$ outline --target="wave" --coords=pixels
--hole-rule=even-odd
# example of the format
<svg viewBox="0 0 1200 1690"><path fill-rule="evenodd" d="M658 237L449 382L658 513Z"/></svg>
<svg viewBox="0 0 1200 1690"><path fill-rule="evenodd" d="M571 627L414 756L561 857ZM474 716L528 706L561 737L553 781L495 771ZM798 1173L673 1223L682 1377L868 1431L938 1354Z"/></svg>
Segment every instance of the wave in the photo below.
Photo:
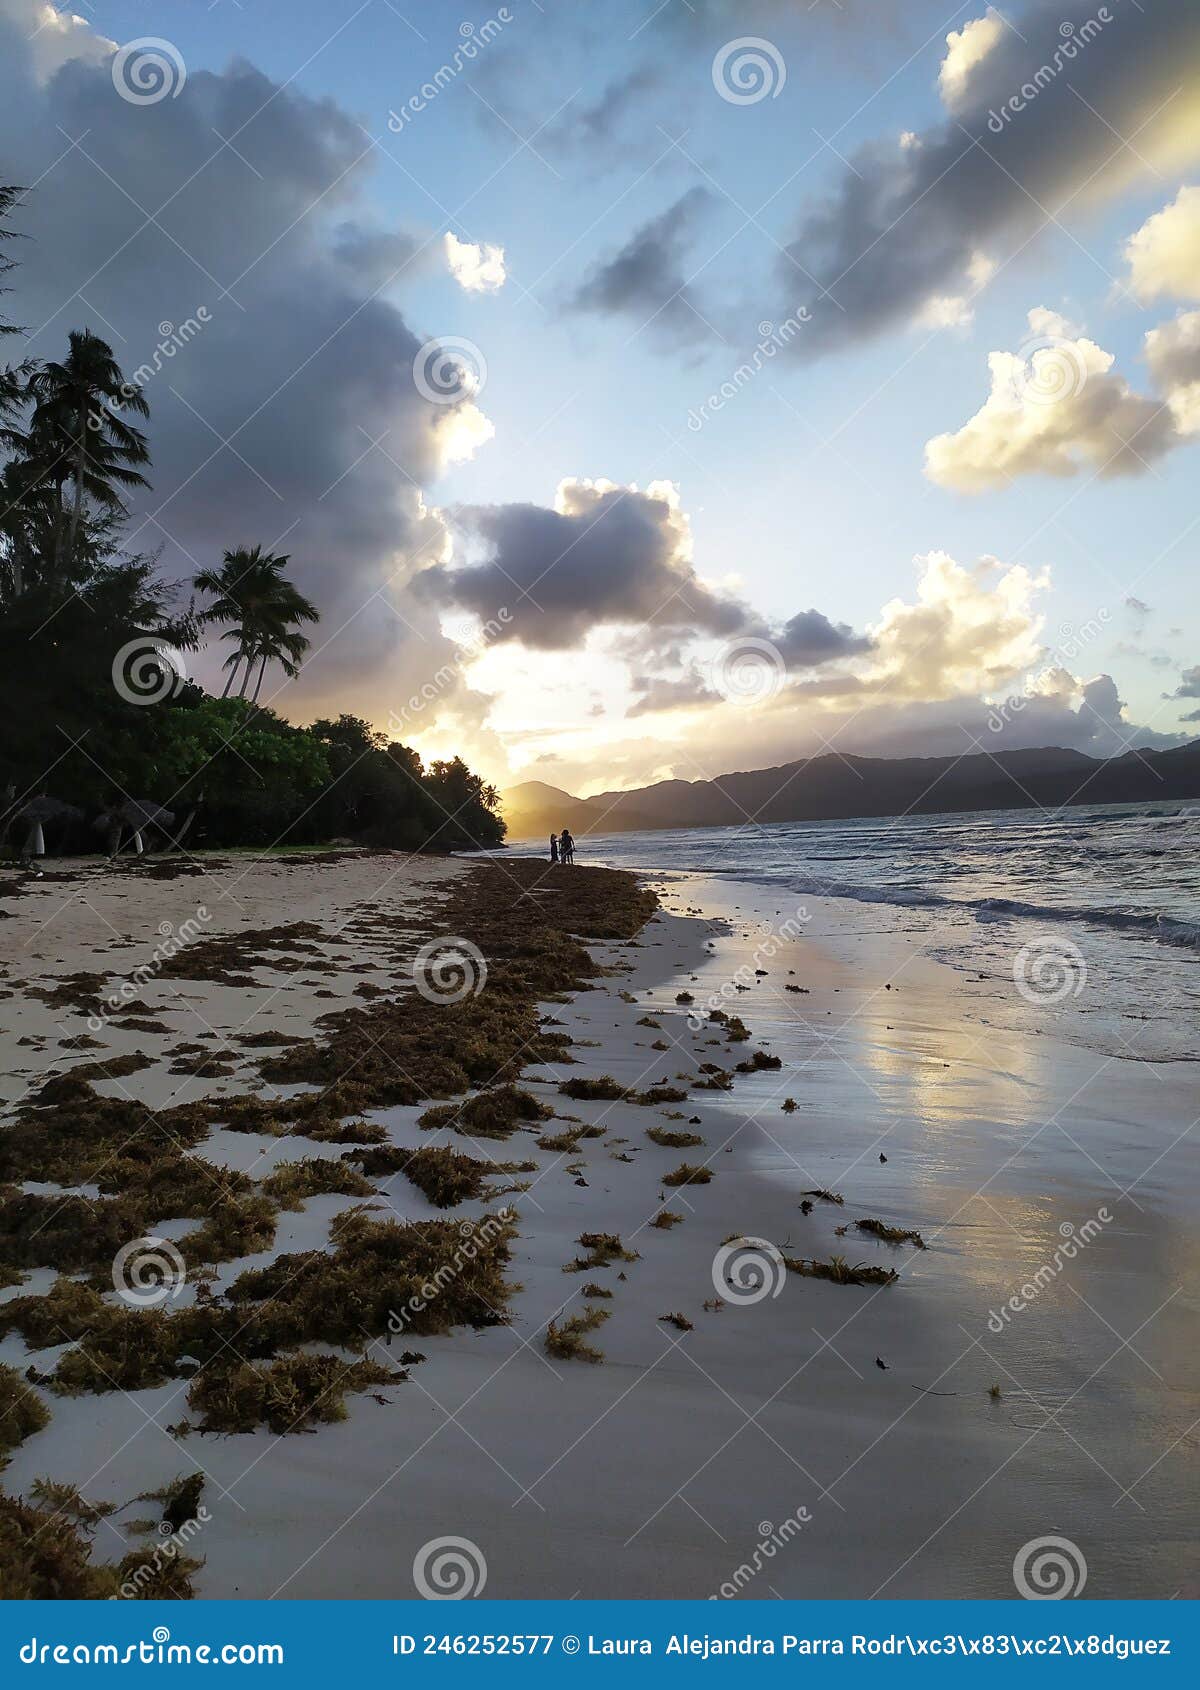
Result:
<svg viewBox="0 0 1200 1690"><path fill-rule="evenodd" d="M975 899L950 897L926 887L872 886L787 873L765 874L751 868L687 864L678 867L685 874L703 873L786 889L800 896L825 897L904 908L938 908L959 911L978 920L1023 919L1059 924L1098 927L1141 936L1169 945L1200 950L1200 923L1146 911L1132 911L1113 907L1054 905L996 896Z"/></svg>

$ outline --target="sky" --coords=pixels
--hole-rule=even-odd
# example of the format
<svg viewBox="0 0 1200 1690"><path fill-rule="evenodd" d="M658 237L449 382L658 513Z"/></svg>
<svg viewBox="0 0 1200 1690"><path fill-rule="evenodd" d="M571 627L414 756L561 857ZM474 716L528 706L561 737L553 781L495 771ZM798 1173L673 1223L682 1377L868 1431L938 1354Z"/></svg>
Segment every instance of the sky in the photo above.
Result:
<svg viewBox="0 0 1200 1690"><path fill-rule="evenodd" d="M431 757L459 751L502 789L533 779L585 794L835 753L937 755L1063 744L1100 756L1184 743L1200 720L1196 482L1200 413L1200 9L1174 0L1015 0L1010 10L912 0L511 0L506 6L447 0L101 0L63 12L40 0L0 0L0 176L26 189L13 220L24 236L7 315L27 328L30 353L57 357L72 326L102 333L151 406L152 488L132 505L128 539L183 584L231 547L258 543L282 553L323 616L299 679L270 688L273 706L297 722L348 710ZM221 650L185 656L195 678L219 689Z"/></svg>

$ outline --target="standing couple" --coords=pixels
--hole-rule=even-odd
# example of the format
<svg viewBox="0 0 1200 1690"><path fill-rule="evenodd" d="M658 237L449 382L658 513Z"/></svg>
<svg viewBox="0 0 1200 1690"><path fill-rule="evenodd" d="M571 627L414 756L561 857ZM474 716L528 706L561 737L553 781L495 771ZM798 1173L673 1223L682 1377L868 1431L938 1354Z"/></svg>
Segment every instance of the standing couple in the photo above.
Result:
<svg viewBox="0 0 1200 1690"><path fill-rule="evenodd" d="M574 864L574 840L568 829L564 828L560 836L550 835L550 859L552 863L561 862L566 865Z"/></svg>

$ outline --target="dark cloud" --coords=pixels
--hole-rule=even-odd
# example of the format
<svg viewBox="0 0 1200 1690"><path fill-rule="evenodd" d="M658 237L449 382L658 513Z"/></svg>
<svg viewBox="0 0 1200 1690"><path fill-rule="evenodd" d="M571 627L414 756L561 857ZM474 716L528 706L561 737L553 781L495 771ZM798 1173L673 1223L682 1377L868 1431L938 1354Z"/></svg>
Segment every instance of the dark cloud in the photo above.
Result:
<svg viewBox="0 0 1200 1690"><path fill-rule="evenodd" d="M216 561L223 547L260 542L291 554L295 578L322 610L322 622L300 684L304 698L323 704L349 674L370 685L385 711L389 688L404 696L449 655L431 614L416 618L401 589L411 569L438 552L442 524L422 507L419 490L438 473L459 406L435 404L417 392L412 372L419 341L381 287L416 254L410 237L374 230L359 219L360 195L371 164L370 139L337 104L278 84L244 61L219 74L194 69L177 97L138 107L118 97L107 63L68 62L39 87L25 38L33 0L6 0L0 11L0 138L6 179L35 184L13 219L23 234L14 302L35 356L59 356L69 328L88 326L109 340L127 373L146 368L153 489L135 500L130 538L140 550L163 546L164 566L180 578Z"/></svg>
<svg viewBox="0 0 1200 1690"><path fill-rule="evenodd" d="M1011 19L984 57L969 69L948 117L903 149L894 139L856 152L830 197L805 216L780 268L789 302L800 285L814 322L793 348L801 357L870 336L915 316L931 299L968 290L971 263L981 252L998 261L1039 230L1055 207L1071 200L1086 180L1093 196L1127 180L1132 160L1113 138L1138 134L1138 157L1152 157L1155 146L1182 118L1176 111L1200 65L1200 8L1170 0L1113 1L1109 21L1097 28L1093 0L1072 0L1066 4L1035 3Z"/></svg>
<svg viewBox="0 0 1200 1690"><path fill-rule="evenodd" d="M706 187L692 187L659 216L640 226L617 254L597 266L574 295L571 304L575 310L628 316L657 336L678 343L709 337L709 307L702 308L689 288L685 268L686 251L698 223L715 198Z"/></svg>
<svg viewBox="0 0 1200 1690"><path fill-rule="evenodd" d="M824 614L813 608L792 617L773 640L789 668L803 668L815 666L835 659L861 654L871 649L871 640L856 634L848 624L831 622Z"/></svg>
<svg viewBox="0 0 1200 1690"><path fill-rule="evenodd" d="M658 91L662 85L662 75L657 66L647 63L609 81L596 99L589 102L576 100L571 102L562 114L545 131L547 143L565 150L582 148L603 160L611 155L614 144L619 143L622 129L631 114L642 105L647 96Z"/></svg>
<svg viewBox="0 0 1200 1690"><path fill-rule="evenodd" d="M1173 693L1164 696L1175 699L1194 698L1200 698L1200 665L1183 670L1181 677L1181 683Z"/></svg>
<svg viewBox="0 0 1200 1690"><path fill-rule="evenodd" d="M722 695L715 690L698 670L693 669L681 677L670 679L651 676L636 677L631 684L640 695L626 713L629 718L657 712L722 702Z"/></svg>
<svg viewBox="0 0 1200 1690"><path fill-rule="evenodd" d="M463 508L454 514L468 537L486 548L486 561L453 570L439 564L417 575L414 585L420 598L472 612L499 628L496 638L543 650L567 649L580 643L595 626L640 624L655 630L683 629L708 634L734 633L745 625L746 607L711 590L697 578L689 560L690 536L674 490L653 487L645 491L576 481L562 483L556 508L519 504Z"/></svg>

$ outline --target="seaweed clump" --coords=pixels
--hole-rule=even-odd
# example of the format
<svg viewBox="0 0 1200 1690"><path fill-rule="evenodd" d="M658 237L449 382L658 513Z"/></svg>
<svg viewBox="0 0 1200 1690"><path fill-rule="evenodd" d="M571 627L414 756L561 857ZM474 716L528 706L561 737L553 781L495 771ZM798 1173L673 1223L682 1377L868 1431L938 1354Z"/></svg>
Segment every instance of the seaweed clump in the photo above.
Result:
<svg viewBox="0 0 1200 1690"><path fill-rule="evenodd" d="M50 1415L42 1401L14 1369L6 1365L0 1365L0 1467L6 1465L6 1456L28 1437L49 1423Z"/></svg>
<svg viewBox="0 0 1200 1690"><path fill-rule="evenodd" d="M603 1362L603 1352L586 1341L585 1334L594 1330L608 1319L608 1311L585 1306L583 1312L561 1323L552 1320L548 1323L544 1340L547 1353L558 1359L576 1359L594 1363Z"/></svg>
<svg viewBox="0 0 1200 1690"><path fill-rule="evenodd" d="M699 1135L688 1131L674 1130L655 1126L647 1130L647 1137L657 1145L667 1148L685 1148L703 1145L706 1141Z"/></svg>
<svg viewBox="0 0 1200 1690"><path fill-rule="evenodd" d="M899 1277L895 1270L864 1264L849 1265L844 1257L834 1254L828 1262L814 1259L783 1257L788 1270L805 1276L823 1279L839 1284L860 1286L869 1285L888 1285Z"/></svg>
<svg viewBox="0 0 1200 1690"><path fill-rule="evenodd" d="M418 1123L425 1131L440 1127L451 1127L462 1135L477 1138L506 1139L523 1124L548 1119L554 1111L526 1090L508 1084L478 1093L460 1104L452 1103L437 1105L425 1111Z"/></svg>
<svg viewBox="0 0 1200 1690"><path fill-rule="evenodd" d="M857 1219L855 1225L857 1229L876 1237L885 1242L898 1245L910 1241L916 1248L924 1250L926 1246L920 1232L914 1229L906 1229L893 1226L874 1218Z"/></svg>
<svg viewBox="0 0 1200 1690"><path fill-rule="evenodd" d="M262 1363L245 1362L225 1369L210 1367L197 1376L188 1393L188 1406L202 1416L197 1427L202 1432L248 1432L263 1424L276 1435L300 1432L347 1419L346 1394L407 1379L407 1372L364 1359L349 1362L334 1355L300 1352Z"/></svg>
<svg viewBox="0 0 1200 1690"><path fill-rule="evenodd" d="M703 1185L709 1183L713 1177L711 1170L706 1167L684 1163L663 1177L662 1184L672 1187L679 1187L687 1185Z"/></svg>
<svg viewBox="0 0 1200 1690"><path fill-rule="evenodd" d="M629 1091L608 1074L594 1078L573 1077L561 1082L558 1089L561 1094L577 1100L602 1101L614 1101L632 1098Z"/></svg>

